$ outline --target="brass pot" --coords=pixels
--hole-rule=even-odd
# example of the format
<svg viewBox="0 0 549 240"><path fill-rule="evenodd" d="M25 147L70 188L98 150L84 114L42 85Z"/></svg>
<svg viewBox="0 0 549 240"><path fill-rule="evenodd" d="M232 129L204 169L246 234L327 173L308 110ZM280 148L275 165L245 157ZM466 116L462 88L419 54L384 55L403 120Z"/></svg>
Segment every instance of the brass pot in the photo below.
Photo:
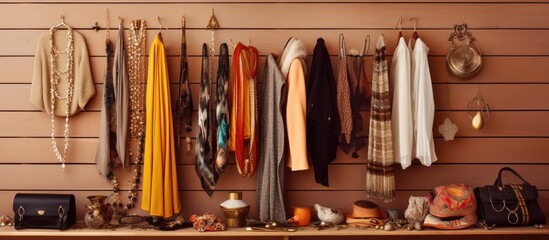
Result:
<svg viewBox="0 0 549 240"><path fill-rule="evenodd" d="M225 217L226 222L226 226L230 228L238 227L242 227L246 226L246 218L249 212L250 206L248 206L241 208L229 209L222 206L220 206L222 212Z"/></svg>
<svg viewBox="0 0 549 240"><path fill-rule="evenodd" d="M230 228L233 227L242 227L246 226L246 218L249 212L250 207L249 204L242 200L242 192L229 192L229 199L220 204L221 210L225 218L226 226Z"/></svg>
<svg viewBox="0 0 549 240"><path fill-rule="evenodd" d="M86 197L90 200L91 204L86 206L89 210L84 217L84 221L89 228L94 229L99 229L106 228L109 224L111 220L114 211L111 207L109 203L105 203L107 196L101 195L94 195Z"/></svg>

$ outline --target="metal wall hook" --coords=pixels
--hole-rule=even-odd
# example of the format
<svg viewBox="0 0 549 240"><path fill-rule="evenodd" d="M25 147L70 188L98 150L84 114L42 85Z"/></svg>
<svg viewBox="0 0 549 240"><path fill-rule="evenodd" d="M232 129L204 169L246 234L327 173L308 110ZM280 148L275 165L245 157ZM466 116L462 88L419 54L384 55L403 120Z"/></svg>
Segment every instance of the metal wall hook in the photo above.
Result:
<svg viewBox="0 0 549 240"><path fill-rule="evenodd" d="M462 41L466 38L468 38L470 42L476 41L475 40L475 39L470 32L467 31L468 25L465 23L462 24L454 24L454 28L453 26L454 32L450 35L449 40L449 41L453 41L455 37L456 38L460 41Z"/></svg>
<svg viewBox="0 0 549 240"><path fill-rule="evenodd" d="M162 28L165 28L166 30L170 30L166 27L163 26L165 25L162 24L159 16L157 16L157 20L160 26L159 31L161 34Z"/></svg>
<svg viewBox="0 0 549 240"><path fill-rule="evenodd" d="M207 26L206 25L206 29L215 30L221 29L220 28L219 22L214 14L214 10L212 7L212 13Z"/></svg>
<svg viewBox="0 0 549 240"><path fill-rule="evenodd" d="M97 21L95 23L91 28L96 32L98 32L101 28L99 25Z"/></svg>

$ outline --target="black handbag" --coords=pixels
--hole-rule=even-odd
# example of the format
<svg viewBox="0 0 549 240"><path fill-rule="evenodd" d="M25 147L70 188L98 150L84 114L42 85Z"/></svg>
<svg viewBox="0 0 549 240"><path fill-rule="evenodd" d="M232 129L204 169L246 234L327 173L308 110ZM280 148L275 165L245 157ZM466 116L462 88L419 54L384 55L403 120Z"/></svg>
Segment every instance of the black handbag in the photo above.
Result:
<svg viewBox="0 0 549 240"><path fill-rule="evenodd" d="M545 216L538 203L538 193L537 188L526 181L514 169L507 167L503 167L499 172L494 185L487 185L484 187L478 187L474 189L475 194L477 201L477 211L479 220L484 220L488 226L495 225L496 227L511 226L520 226L540 224L546 224ZM502 171L509 171L524 182L521 184L510 184L504 185L501 178Z"/></svg>
<svg viewBox="0 0 549 240"><path fill-rule="evenodd" d="M19 193L14 197L13 206L15 225L15 229L33 228L48 229L57 229L62 230L66 229L76 222L75 196L71 194L25 194Z"/></svg>

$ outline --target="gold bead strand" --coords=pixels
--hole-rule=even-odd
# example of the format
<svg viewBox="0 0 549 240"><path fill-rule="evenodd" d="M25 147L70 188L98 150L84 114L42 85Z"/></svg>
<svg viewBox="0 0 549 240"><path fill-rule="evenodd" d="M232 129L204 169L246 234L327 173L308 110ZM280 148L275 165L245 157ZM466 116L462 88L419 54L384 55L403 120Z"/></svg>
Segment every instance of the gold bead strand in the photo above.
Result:
<svg viewBox="0 0 549 240"><path fill-rule="evenodd" d="M130 101L129 105L130 111L130 137L134 138L138 138L138 147L135 155L131 148L129 151L130 158L134 158L133 162L135 166L133 170L134 176L128 180L130 187L128 194L128 201L125 205L120 199L119 194L120 189L119 184L119 180L114 176L111 182L115 196L113 206L125 216L126 211L134 207L137 200L137 188L140 181L141 171L140 166L142 158L144 143L144 120L142 114L142 100L144 96L145 73L144 69L146 45L146 26L144 20L133 20L130 25L130 32L128 39L129 78Z"/></svg>
<svg viewBox="0 0 549 240"><path fill-rule="evenodd" d="M50 29L50 34L49 38L50 42L50 91L51 123L51 138L53 151L56 157L62 164L63 172L65 169L65 163L67 159L67 155L69 144L69 120L70 106L72 102L74 87L73 79L74 77L73 72L74 58L73 54L74 50L73 33L72 29L69 26L67 30L68 37L67 48L60 52L55 46L54 36L57 29L55 27ZM55 138L55 107L56 99L62 100L66 100L65 119L63 135L64 137L64 145L63 154L62 156L59 150ZM61 96L57 88L57 86L61 80L61 75L66 74L68 83L66 96ZM59 71L57 65L57 57L62 54L67 54L68 56L66 69L63 71Z"/></svg>

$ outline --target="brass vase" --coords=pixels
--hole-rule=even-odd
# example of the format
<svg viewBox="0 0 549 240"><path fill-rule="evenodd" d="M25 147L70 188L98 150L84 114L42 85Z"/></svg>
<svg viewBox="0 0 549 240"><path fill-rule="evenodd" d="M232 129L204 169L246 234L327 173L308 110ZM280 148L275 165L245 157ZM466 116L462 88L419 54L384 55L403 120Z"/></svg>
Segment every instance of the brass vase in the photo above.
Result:
<svg viewBox="0 0 549 240"><path fill-rule="evenodd" d="M250 206L249 204L242 200L242 192L229 192L229 199L220 204L221 210L225 218L226 226L230 228L238 227L242 227L246 226L246 218L249 212Z"/></svg>
<svg viewBox="0 0 549 240"><path fill-rule="evenodd" d="M104 203L107 196L101 195L95 195L86 197L90 200L91 204L86 206L89 210L84 217L84 221L89 228L94 229L99 229L106 228L109 224L112 218L114 210L109 203Z"/></svg>

